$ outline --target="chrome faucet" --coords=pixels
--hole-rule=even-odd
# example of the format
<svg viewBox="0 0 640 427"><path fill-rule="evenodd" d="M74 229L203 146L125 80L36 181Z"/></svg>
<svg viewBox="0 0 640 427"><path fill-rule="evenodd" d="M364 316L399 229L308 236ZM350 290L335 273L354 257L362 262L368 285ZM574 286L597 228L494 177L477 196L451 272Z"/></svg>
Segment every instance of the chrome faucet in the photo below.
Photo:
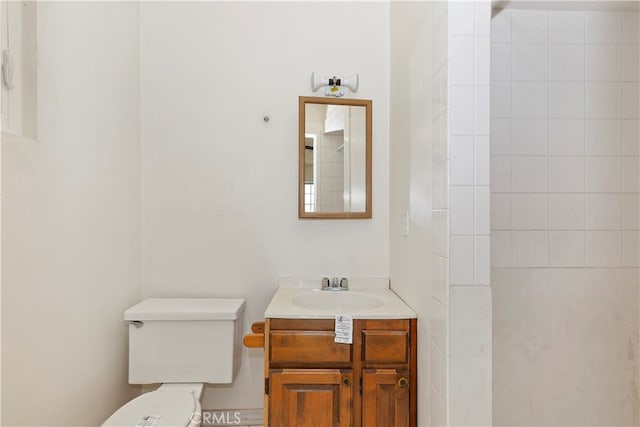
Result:
<svg viewBox="0 0 640 427"><path fill-rule="evenodd" d="M321 290L341 291L348 290L348 279L345 277L339 278L334 276L331 280L327 277L322 278L322 285Z"/></svg>

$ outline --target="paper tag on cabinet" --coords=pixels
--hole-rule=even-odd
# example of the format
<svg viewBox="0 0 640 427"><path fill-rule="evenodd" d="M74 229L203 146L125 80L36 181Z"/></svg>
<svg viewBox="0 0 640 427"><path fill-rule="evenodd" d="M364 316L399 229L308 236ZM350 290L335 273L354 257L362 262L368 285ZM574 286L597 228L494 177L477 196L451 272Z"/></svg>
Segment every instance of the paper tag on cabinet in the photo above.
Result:
<svg viewBox="0 0 640 427"><path fill-rule="evenodd" d="M334 342L348 344L352 344L353 334L353 317L348 315L336 315L335 322L335 337Z"/></svg>

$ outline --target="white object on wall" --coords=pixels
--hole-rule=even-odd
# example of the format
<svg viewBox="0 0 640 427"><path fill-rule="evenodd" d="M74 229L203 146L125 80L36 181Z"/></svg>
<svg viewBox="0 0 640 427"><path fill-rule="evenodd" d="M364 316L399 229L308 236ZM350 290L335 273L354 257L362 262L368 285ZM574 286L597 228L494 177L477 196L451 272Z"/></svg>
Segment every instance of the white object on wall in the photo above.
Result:
<svg viewBox="0 0 640 427"><path fill-rule="evenodd" d="M311 78L311 85L314 92L324 87L325 96L332 96L339 97L344 96L345 91L344 88L347 87L353 92L357 91L359 79L357 73L350 77L344 78L339 76L327 77L320 77L317 73L313 72Z"/></svg>

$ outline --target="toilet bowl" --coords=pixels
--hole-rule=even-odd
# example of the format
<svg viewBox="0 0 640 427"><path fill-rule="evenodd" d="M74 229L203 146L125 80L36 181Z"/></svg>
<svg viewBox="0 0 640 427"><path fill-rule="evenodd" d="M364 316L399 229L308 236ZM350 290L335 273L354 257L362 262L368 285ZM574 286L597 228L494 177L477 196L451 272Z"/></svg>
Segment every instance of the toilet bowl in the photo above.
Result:
<svg viewBox="0 0 640 427"><path fill-rule="evenodd" d="M153 427L200 427L201 411L200 399L202 392L203 384L164 384L155 391L145 393L130 401L115 412L101 425L105 427L132 427L136 426Z"/></svg>
<svg viewBox="0 0 640 427"><path fill-rule="evenodd" d="M129 325L129 384L162 384L156 391L145 393L122 406L103 423L102 427L198 427L202 418L200 400L205 383L214 384L232 384L240 365L240 345L242 334L242 319L245 303L243 299L221 298L165 299L147 299L125 311L124 319Z"/></svg>

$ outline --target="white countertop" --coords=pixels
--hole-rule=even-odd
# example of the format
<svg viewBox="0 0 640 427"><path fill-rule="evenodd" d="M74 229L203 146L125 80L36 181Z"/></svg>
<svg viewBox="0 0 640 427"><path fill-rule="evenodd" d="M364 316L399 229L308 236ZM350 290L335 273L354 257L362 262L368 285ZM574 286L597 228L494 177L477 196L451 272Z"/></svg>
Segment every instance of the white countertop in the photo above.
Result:
<svg viewBox="0 0 640 427"><path fill-rule="evenodd" d="M314 319L333 319L337 315L351 315L355 319L400 319L417 318L416 313L395 294L389 287L388 279L349 278L349 291L336 291L320 290L322 280L285 278L279 280L279 287L267 308L264 314L265 318ZM302 300L302 305L295 303Z"/></svg>

